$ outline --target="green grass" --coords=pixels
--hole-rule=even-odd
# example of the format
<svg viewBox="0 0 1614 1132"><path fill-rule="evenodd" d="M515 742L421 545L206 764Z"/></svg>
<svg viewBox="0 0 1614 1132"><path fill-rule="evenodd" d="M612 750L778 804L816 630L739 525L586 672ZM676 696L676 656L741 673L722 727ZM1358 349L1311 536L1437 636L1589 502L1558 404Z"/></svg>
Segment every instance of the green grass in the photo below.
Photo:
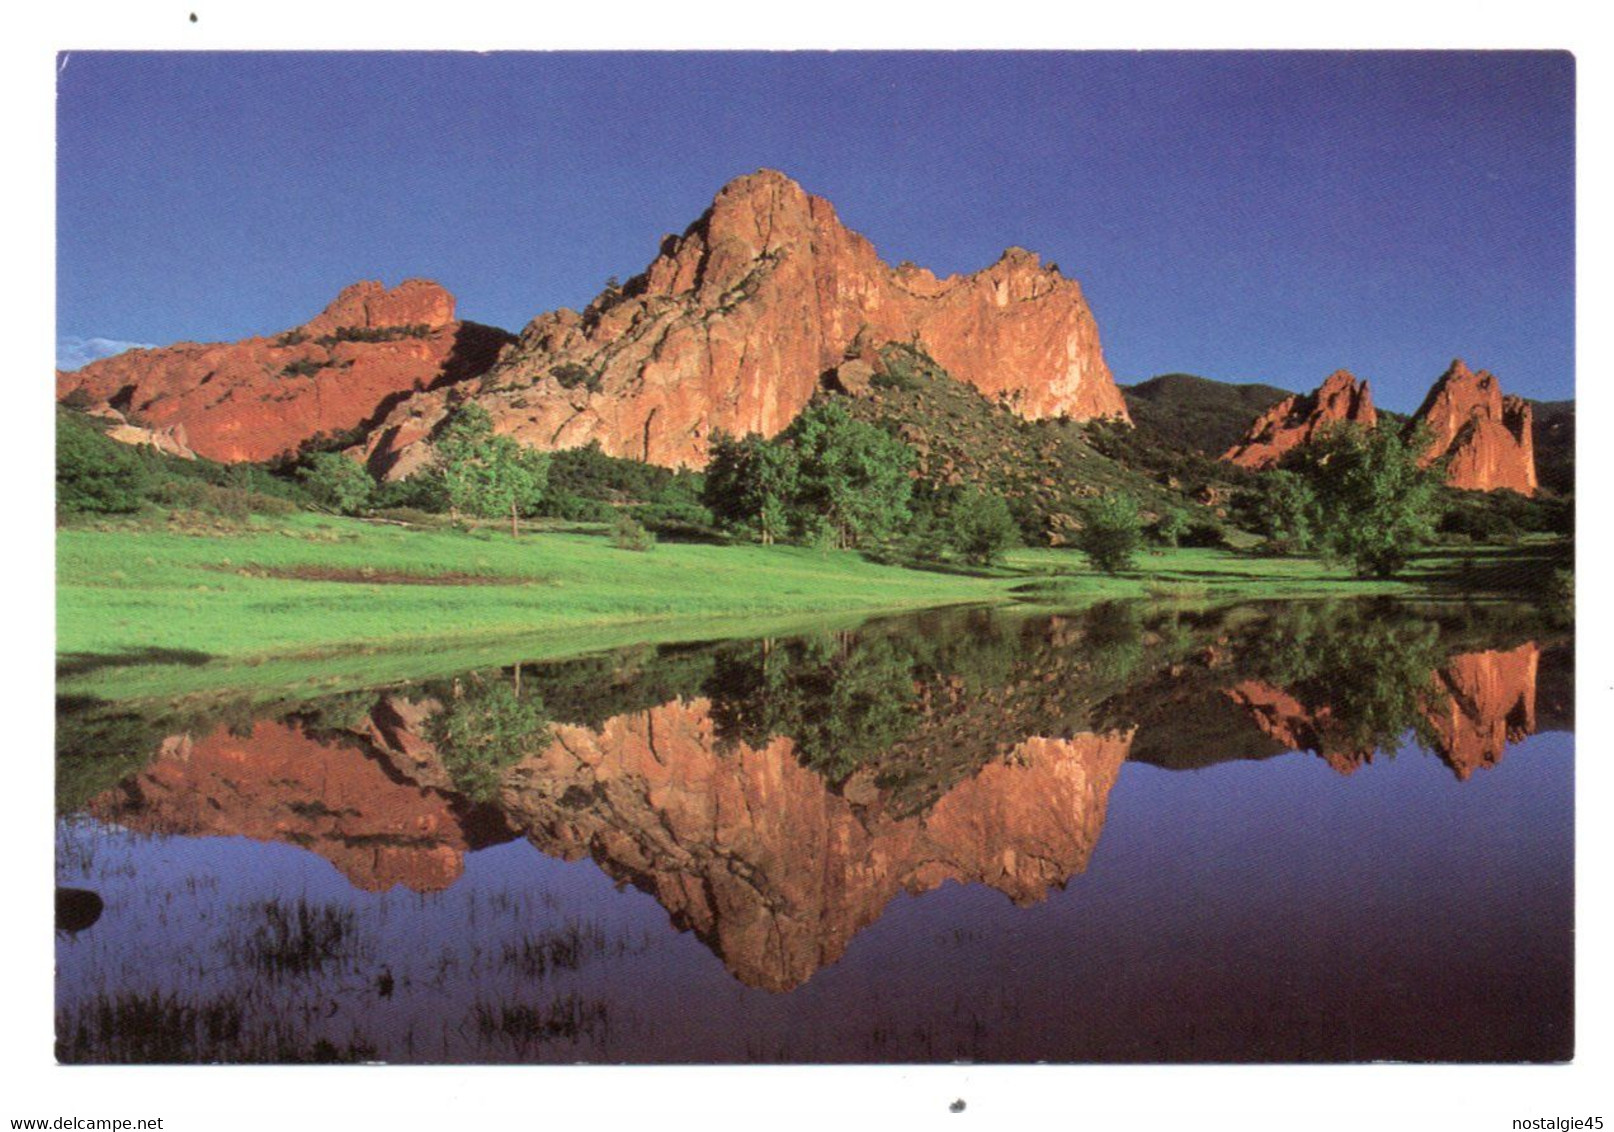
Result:
<svg viewBox="0 0 1614 1132"><path fill-rule="evenodd" d="M976 602L1025 601L1072 606L1109 598L1295 597L1361 594L1428 595L1455 579L1475 580L1462 562L1499 563L1477 551L1421 561L1404 581L1362 582L1308 559L1257 559L1222 550L1176 550L1140 557L1138 570L1113 578L1095 574L1069 550L1019 550L1000 568L980 575L879 566L851 553L798 548L664 543L648 554L615 549L602 533L547 531L513 539L498 530L428 530L303 514L198 532L170 531L148 519L108 520L58 531L58 687L61 694L135 700L246 688L252 695L376 685L513 660L557 657L634 643L710 639L785 632L831 621L852 623L876 611ZM311 581L276 575L311 567L348 573L479 575L495 584L430 585L359 581Z"/></svg>

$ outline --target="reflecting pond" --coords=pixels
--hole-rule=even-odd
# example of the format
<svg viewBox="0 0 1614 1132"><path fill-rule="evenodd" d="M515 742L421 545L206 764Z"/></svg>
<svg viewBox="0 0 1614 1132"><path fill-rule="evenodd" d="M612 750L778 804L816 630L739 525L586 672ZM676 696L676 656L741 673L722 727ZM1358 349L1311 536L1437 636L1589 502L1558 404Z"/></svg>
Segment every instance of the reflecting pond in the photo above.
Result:
<svg viewBox="0 0 1614 1132"><path fill-rule="evenodd" d="M797 638L646 647L292 702L141 709L83 700L58 703L58 1057L67 1061L715 1062L1560 1060L1572 1055L1573 637L1522 608L1351 601L1199 607L1112 603L1069 614L952 608Z"/></svg>

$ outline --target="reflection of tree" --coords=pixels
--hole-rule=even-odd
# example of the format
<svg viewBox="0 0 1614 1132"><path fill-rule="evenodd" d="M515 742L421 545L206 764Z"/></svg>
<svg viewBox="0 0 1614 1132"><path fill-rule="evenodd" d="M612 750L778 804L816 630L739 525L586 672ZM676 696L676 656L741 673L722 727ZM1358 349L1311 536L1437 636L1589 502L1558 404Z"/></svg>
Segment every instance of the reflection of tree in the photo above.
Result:
<svg viewBox="0 0 1614 1132"><path fill-rule="evenodd" d="M496 794L502 772L530 755L542 752L552 736L542 697L532 690L521 690L519 667L508 684L499 679L484 679L479 673L455 681L451 695L445 698L445 707L428 721L425 729L456 789L473 801L490 801Z"/></svg>
<svg viewBox="0 0 1614 1132"><path fill-rule="evenodd" d="M1396 753L1408 731L1425 746L1433 746L1434 737L1427 713L1431 705L1443 703L1447 694L1434 677L1445 656L1441 647L1439 625L1378 605L1322 603L1293 607L1263 626L1260 646L1250 648L1246 663L1255 675L1286 690L1314 716L1323 748L1333 751Z"/></svg>
<svg viewBox="0 0 1614 1132"><path fill-rule="evenodd" d="M910 733L919 721L913 653L892 636L878 635L859 639L845 634L826 634L782 643L760 642L719 654L708 688L719 743L759 747L775 736L790 736L804 764L837 783Z"/></svg>

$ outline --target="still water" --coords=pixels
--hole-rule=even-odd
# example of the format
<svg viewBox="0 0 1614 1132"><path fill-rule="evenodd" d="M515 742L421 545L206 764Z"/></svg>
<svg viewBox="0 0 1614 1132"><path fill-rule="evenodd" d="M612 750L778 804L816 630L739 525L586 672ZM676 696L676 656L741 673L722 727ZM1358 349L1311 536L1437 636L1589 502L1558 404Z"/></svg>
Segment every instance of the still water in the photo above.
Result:
<svg viewBox="0 0 1614 1132"><path fill-rule="evenodd" d="M140 711L91 702L59 704L57 866L58 1056L65 1061L713 1062L1562 1060L1572 1055L1573 859L1572 636L1523 610L1346 602L1248 605L1209 610L1110 604L1070 615L951 609L807 637L642 648L269 706Z"/></svg>

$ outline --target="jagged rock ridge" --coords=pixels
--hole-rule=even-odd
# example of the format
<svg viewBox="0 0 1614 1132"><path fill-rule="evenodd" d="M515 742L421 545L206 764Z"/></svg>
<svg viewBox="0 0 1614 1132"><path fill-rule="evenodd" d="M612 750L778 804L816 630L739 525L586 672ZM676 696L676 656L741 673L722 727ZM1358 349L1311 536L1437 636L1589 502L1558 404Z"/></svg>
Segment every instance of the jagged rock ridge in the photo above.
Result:
<svg viewBox="0 0 1614 1132"><path fill-rule="evenodd" d="M1223 454L1222 459L1243 467L1259 470L1276 466L1287 453L1311 441L1325 426L1351 421L1364 427L1373 427L1377 420L1368 381L1358 381L1348 371L1340 370L1331 375L1313 393L1293 395L1277 403L1258 416L1242 439Z"/></svg>
<svg viewBox="0 0 1614 1132"><path fill-rule="evenodd" d="M1538 487L1534 453L1532 408L1523 398L1502 395L1499 381L1487 371L1472 372L1461 359L1455 359L1434 385L1413 419L1413 426L1423 426L1429 433L1429 445L1424 454L1424 463L1446 460L1446 483L1455 488L1484 491L1508 489L1530 497Z"/></svg>
<svg viewBox="0 0 1614 1132"><path fill-rule="evenodd" d="M474 394L501 432L544 450L598 443L610 454L675 466L703 466L712 431L779 433L805 405L827 372L872 343L919 341L947 371L1030 417L1127 418L1126 406L1104 360L1094 319L1078 284L1024 249L1011 248L993 265L970 275L939 278L921 267L885 265L869 241L841 224L832 206L778 172L765 170L731 181L685 234L664 239L660 253L642 274L598 296L581 314L563 309L534 318ZM373 471L397 479L423 464L428 438L450 406L447 394L416 397L397 407L371 438L366 454Z"/></svg>
<svg viewBox="0 0 1614 1132"><path fill-rule="evenodd" d="M226 343L181 343L161 348L132 350L57 376L57 397L114 420L113 439L150 444L180 456L197 455L224 462L265 461L290 453L318 435L336 436L369 426L401 398L483 373L512 336L503 331L455 319L455 298L437 283L411 279L390 290L373 280L350 285L317 317L280 335Z"/></svg>

